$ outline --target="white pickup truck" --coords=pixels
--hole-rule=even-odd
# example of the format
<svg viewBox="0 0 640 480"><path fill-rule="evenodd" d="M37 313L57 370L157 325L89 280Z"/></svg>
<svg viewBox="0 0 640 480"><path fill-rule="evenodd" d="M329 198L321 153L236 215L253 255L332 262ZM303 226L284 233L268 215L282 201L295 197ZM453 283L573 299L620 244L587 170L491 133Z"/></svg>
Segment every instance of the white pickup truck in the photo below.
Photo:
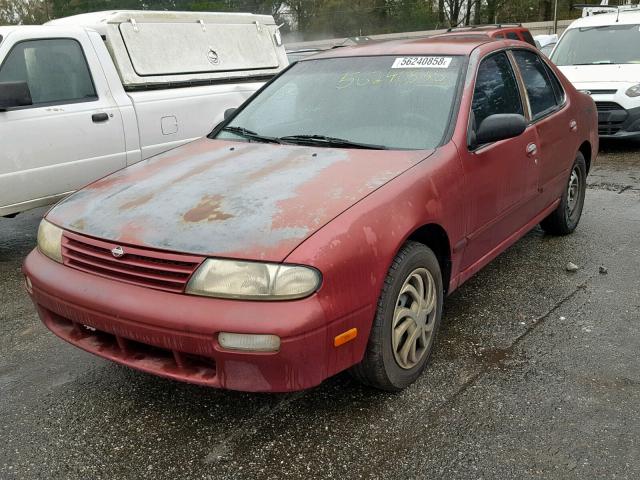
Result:
<svg viewBox="0 0 640 480"><path fill-rule="evenodd" d="M0 26L0 216L11 216L28 209L53 203L92 180L207 134L221 120L226 109L237 106L289 63L277 27L271 16L226 13L111 11L79 15L53 21L41 26Z"/></svg>

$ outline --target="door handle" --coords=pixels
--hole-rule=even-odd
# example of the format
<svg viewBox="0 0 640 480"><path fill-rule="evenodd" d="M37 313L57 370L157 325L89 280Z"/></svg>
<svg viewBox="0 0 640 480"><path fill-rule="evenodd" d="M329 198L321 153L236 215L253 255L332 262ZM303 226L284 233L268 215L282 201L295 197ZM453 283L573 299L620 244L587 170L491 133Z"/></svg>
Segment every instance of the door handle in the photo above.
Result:
<svg viewBox="0 0 640 480"><path fill-rule="evenodd" d="M527 145L526 150L527 156L531 157L537 154L537 146L535 143L531 143Z"/></svg>
<svg viewBox="0 0 640 480"><path fill-rule="evenodd" d="M92 115L92 121L95 123L100 123L108 121L109 117L107 113L96 113Z"/></svg>
<svg viewBox="0 0 640 480"><path fill-rule="evenodd" d="M570 131L574 132L577 131L577 121L575 120L571 120L569 124L570 130Z"/></svg>

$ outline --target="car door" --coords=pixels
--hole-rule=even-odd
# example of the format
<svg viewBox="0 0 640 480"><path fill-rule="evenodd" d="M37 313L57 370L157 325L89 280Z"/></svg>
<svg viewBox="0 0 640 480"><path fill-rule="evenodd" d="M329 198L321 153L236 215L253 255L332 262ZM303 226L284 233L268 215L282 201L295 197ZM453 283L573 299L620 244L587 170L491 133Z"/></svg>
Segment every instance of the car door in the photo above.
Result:
<svg viewBox="0 0 640 480"><path fill-rule="evenodd" d="M0 111L0 137L2 141L0 152L0 214L7 214L50 203L64 194L77 189L89 182L125 166L126 158L122 119L88 38L28 38L13 42L0 67L0 82L27 82L33 104Z"/></svg>
<svg viewBox="0 0 640 480"><path fill-rule="evenodd" d="M512 53L523 80L531 113L531 121L537 130L539 154L539 186L540 194L535 203L538 212L557 199L561 190L566 183L568 172L573 163L578 145L577 123L580 119L576 117L566 103L566 96L559 81L548 66L537 53L532 51L515 49Z"/></svg>
<svg viewBox="0 0 640 480"><path fill-rule="evenodd" d="M509 237L525 225L530 218L523 214L523 208L537 193L538 174L537 163L537 135L535 126L529 126L522 134L514 138L463 150L462 159L465 176L466 194L468 204L467 227L467 244L463 258L463 269L475 266L474 271L483 265L482 260L489 257ZM478 68L475 83L469 126L470 132L475 131L485 118L494 114L517 114L526 115L522 92L507 52L501 51L483 59Z"/></svg>

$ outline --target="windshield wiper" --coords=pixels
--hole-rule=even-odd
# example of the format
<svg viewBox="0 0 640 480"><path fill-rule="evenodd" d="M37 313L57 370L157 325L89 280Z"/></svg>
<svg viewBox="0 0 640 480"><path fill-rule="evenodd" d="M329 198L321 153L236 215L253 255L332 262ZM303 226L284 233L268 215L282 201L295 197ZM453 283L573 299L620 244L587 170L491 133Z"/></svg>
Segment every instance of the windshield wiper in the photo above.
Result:
<svg viewBox="0 0 640 480"><path fill-rule="evenodd" d="M281 143L279 139L274 137L264 136L243 127L232 126L228 126L221 129L223 131L230 132L245 138L252 140L268 143L275 143L279 144Z"/></svg>
<svg viewBox="0 0 640 480"><path fill-rule="evenodd" d="M279 137L279 140L290 143L294 143L316 145L323 145L339 147L364 149L383 150L388 149L385 146L351 141L351 140L333 137L321 135L291 135L287 136Z"/></svg>
<svg viewBox="0 0 640 480"><path fill-rule="evenodd" d="M590 62L584 63L579 63L571 64L575 66L595 65L609 65L614 63L609 60L601 60L599 61Z"/></svg>

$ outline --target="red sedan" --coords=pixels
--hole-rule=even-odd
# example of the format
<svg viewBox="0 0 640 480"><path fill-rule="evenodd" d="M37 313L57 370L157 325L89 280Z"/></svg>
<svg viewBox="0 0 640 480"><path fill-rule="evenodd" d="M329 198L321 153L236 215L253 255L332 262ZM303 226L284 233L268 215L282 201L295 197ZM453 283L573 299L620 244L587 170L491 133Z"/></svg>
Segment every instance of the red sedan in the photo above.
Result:
<svg viewBox="0 0 640 480"><path fill-rule="evenodd" d="M548 234L570 234L580 221L587 175L598 149L597 116L592 98L576 91L554 66L526 43L477 36L450 36L339 49L295 63L219 124L209 136L110 175L75 193L50 211L40 225L37 246L24 263L27 288L45 325L61 338L84 350L139 370L197 384L244 391L288 391L308 388L347 368L364 383L386 390L400 390L415 380L427 365L442 316L443 298L539 223Z"/></svg>

